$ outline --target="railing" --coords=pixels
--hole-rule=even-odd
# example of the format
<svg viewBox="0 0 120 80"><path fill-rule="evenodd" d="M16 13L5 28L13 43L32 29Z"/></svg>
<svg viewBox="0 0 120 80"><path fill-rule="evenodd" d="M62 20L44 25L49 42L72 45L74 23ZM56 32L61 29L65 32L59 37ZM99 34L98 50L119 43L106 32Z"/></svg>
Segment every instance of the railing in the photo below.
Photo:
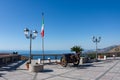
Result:
<svg viewBox="0 0 120 80"><path fill-rule="evenodd" d="M33 58L33 56L41 56L43 60L44 59L45 59L46 56L51 57L51 56L54 57L55 60L59 59L57 58L63 55L61 54L31 54L31 58Z"/></svg>
<svg viewBox="0 0 120 80"><path fill-rule="evenodd" d="M4 65L15 62L15 61L19 61L21 56L22 55L15 54L11 54L1 53L0 56L0 66Z"/></svg>

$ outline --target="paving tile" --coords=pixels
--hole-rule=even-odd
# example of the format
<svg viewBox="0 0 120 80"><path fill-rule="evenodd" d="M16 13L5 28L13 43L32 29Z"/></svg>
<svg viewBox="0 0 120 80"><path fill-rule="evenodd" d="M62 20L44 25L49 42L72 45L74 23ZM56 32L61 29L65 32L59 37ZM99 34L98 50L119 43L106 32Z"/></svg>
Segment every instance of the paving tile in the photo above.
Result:
<svg viewBox="0 0 120 80"><path fill-rule="evenodd" d="M57 76L52 78L46 79L44 80L77 80L74 78L69 78Z"/></svg>
<svg viewBox="0 0 120 80"><path fill-rule="evenodd" d="M50 78L54 76L55 75L52 75L44 73L45 74L38 73L35 79L36 80L45 80Z"/></svg>
<svg viewBox="0 0 120 80"><path fill-rule="evenodd" d="M112 72L118 72L120 69L120 68L116 67L113 68L109 71Z"/></svg>
<svg viewBox="0 0 120 80"><path fill-rule="evenodd" d="M103 76L103 77L98 80L112 80L113 77L109 76Z"/></svg>
<svg viewBox="0 0 120 80"><path fill-rule="evenodd" d="M120 80L120 76L119 77L115 77L111 80Z"/></svg>
<svg viewBox="0 0 120 80"><path fill-rule="evenodd" d="M0 76L0 80L7 80L5 79L1 77Z"/></svg>

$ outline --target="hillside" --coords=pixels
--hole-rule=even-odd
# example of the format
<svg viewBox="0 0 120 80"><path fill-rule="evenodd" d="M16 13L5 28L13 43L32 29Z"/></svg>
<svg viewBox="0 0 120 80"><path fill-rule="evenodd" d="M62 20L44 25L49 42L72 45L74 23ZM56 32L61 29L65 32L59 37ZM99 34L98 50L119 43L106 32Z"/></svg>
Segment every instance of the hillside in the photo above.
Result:
<svg viewBox="0 0 120 80"><path fill-rule="evenodd" d="M120 52L120 45L116 47L115 47L108 51L108 52L112 53L113 52Z"/></svg>
<svg viewBox="0 0 120 80"><path fill-rule="evenodd" d="M98 49L98 53L107 53L110 52L108 53L116 52L120 52L120 45L113 45L102 49ZM86 51L86 53L92 53L96 51L94 50L90 50Z"/></svg>
<svg viewBox="0 0 120 80"><path fill-rule="evenodd" d="M119 46L120 46L120 45L113 45L99 50L97 51L99 52L104 52L102 53L112 52L110 51L114 49Z"/></svg>

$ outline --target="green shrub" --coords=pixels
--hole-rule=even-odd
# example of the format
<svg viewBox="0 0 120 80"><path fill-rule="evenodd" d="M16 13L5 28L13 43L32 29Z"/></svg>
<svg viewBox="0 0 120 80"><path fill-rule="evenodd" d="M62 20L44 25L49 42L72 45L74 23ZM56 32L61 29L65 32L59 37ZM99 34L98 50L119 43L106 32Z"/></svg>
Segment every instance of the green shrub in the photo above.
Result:
<svg viewBox="0 0 120 80"><path fill-rule="evenodd" d="M79 46L73 46L71 49L71 51L73 51L77 53L82 53L83 49Z"/></svg>
<svg viewBox="0 0 120 80"><path fill-rule="evenodd" d="M90 59L95 59L96 57L96 53L91 53L87 54Z"/></svg>

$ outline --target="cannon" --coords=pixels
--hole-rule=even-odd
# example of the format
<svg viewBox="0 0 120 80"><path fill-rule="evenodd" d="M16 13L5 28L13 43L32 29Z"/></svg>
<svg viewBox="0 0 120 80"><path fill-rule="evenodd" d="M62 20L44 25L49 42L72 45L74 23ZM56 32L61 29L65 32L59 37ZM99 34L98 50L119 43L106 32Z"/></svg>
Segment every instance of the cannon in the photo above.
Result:
<svg viewBox="0 0 120 80"><path fill-rule="evenodd" d="M68 63L73 63L74 66L78 66L80 61L80 54L69 53L67 54L63 54L60 61L62 66L65 67L66 67Z"/></svg>

